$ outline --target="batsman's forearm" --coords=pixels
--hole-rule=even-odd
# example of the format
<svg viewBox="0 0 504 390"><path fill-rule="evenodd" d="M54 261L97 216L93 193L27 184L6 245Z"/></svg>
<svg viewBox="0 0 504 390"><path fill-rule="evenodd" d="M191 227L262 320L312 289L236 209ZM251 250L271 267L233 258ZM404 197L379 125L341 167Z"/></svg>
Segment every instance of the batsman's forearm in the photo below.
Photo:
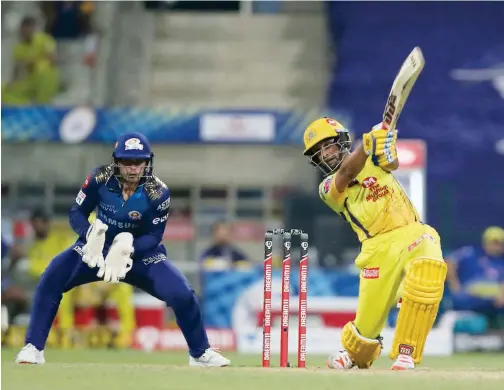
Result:
<svg viewBox="0 0 504 390"><path fill-rule="evenodd" d="M343 161L338 171L338 173L346 178L350 181L356 178L358 174L362 171L368 158L361 143L359 143L356 149L347 157Z"/></svg>

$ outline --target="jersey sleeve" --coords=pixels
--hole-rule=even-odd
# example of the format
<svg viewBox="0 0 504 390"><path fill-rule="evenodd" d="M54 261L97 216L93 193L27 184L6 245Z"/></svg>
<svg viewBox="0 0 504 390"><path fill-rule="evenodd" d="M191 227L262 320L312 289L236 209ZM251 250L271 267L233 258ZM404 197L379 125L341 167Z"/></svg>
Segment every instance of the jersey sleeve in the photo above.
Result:
<svg viewBox="0 0 504 390"><path fill-rule="evenodd" d="M327 177L320 183L319 188L319 195L322 200L332 209L337 212L341 212L344 207L344 192L340 193L336 188L334 182L334 176L337 174L334 174Z"/></svg>
<svg viewBox="0 0 504 390"><path fill-rule="evenodd" d="M161 243L165 229L169 214L170 202L170 194L168 188L164 189L161 197L155 201L153 201L146 220L143 234L135 238L133 243L135 256L139 256L156 248Z"/></svg>
<svg viewBox="0 0 504 390"><path fill-rule="evenodd" d="M87 177L87 178L79 191L71 208L69 217L70 225L79 237L80 239L85 240L87 232L90 226L89 219L90 214L94 211L98 204L99 200L99 193L98 195L99 184L96 179L96 170Z"/></svg>

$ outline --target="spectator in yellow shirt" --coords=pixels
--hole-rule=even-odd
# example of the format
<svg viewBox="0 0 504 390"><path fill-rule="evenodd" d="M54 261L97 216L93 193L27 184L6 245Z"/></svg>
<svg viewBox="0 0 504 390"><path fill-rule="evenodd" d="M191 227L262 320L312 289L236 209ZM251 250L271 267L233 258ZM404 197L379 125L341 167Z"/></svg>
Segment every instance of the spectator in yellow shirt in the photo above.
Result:
<svg viewBox="0 0 504 390"><path fill-rule="evenodd" d="M13 80L8 84L2 88L2 104L13 105L44 104L50 103L58 92L59 88L59 73L56 63L56 42L51 36L45 33L36 31L36 22L34 18L30 17L25 17L21 23L19 32L20 38L20 42L15 45L13 50L14 68Z"/></svg>

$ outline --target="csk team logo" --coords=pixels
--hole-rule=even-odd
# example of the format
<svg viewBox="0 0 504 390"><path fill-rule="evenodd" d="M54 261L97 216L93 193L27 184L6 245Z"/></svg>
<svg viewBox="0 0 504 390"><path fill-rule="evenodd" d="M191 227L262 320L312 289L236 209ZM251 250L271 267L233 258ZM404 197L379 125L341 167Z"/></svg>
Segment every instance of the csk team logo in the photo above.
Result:
<svg viewBox="0 0 504 390"><path fill-rule="evenodd" d="M312 130L307 134L307 142L309 142L315 138L316 134L316 132Z"/></svg>
<svg viewBox="0 0 504 390"><path fill-rule="evenodd" d="M128 214L131 219L134 220L140 220L142 216L142 214L140 212L136 211L130 211Z"/></svg>

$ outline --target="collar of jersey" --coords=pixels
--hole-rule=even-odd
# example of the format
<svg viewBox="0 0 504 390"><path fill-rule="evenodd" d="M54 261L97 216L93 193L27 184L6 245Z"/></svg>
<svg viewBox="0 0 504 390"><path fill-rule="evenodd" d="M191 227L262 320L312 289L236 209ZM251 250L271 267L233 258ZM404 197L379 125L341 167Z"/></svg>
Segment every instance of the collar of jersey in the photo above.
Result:
<svg viewBox="0 0 504 390"><path fill-rule="evenodd" d="M114 176L112 176L106 183L106 187L110 190L116 192L121 192L121 187L118 179ZM142 182L136 189L134 193L135 194L136 194L140 193L143 189L144 184Z"/></svg>

